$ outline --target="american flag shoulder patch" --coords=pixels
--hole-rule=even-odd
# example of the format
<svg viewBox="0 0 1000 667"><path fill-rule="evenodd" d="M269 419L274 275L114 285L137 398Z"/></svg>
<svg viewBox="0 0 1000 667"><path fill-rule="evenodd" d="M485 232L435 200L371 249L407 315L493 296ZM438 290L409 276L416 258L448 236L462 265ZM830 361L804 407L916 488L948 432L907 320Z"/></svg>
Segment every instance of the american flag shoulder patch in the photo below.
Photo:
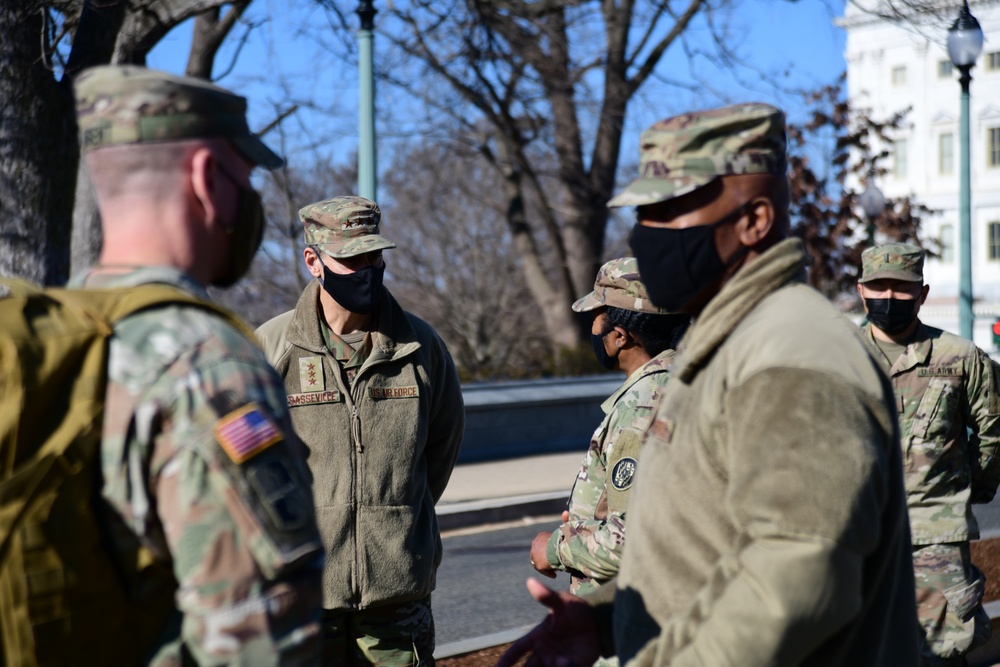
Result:
<svg viewBox="0 0 1000 667"><path fill-rule="evenodd" d="M217 440L233 462L239 464L251 458L275 443L284 439L282 432L267 415L263 413L258 404L251 403L222 417L215 426L214 433Z"/></svg>

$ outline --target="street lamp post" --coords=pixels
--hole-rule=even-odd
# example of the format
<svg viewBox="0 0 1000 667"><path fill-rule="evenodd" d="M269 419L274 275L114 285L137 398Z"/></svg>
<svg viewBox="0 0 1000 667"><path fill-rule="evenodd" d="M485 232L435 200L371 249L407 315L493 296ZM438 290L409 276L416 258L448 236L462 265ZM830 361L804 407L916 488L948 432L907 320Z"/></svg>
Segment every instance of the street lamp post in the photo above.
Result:
<svg viewBox="0 0 1000 667"><path fill-rule="evenodd" d="M867 239L870 247L875 246L875 233L877 225L877 221L883 213L886 205L886 200L880 189L874 184L870 176L866 183L865 190L859 195L858 202L861 207L867 222Z"/></svg>
<svg viewBox="0 0 1000 667"><path fill-rule="evenodd" d="M959 320L961 337L973 340L971 223L970 112L970 84L972 78L970 72L982 50L984 38L979 22L973 17L965 0L957 18L948 31L947 46L951 62L960 71L961 97L960 128L960 152L959 253L960 272L959 291Z"/></svg>
<svg viewBox="0 0 1000 667"><path fill-rule="evenodd" d="M373 36L375 9L371 0L361 0L356 11L362 21L358 36L359 60L359 137L358 160L358 195L376 201L377 183L375 135L375 114L373 58Z"/></svg>

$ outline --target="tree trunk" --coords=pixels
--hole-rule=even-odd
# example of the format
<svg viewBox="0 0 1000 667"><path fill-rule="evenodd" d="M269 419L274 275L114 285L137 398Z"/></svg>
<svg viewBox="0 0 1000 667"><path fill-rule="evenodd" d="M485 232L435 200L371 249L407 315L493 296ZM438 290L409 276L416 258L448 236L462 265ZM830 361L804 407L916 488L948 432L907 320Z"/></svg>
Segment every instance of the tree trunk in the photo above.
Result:
<svg viewBox="0 0 1000 667"><path fill-rule="evenodd" d="M99 212L95 195L84 161L80 159L78 172L73 215L72 244L72 273L77 274L93 266L98 260L102 246L103 236Z"/></svg>
<svg viewBox="0 0 1000 667"><path fill-rule="evenodd" d="M506 216L515 249L521 258L527 286L539 307L541 318L544 323L554 350L578 348L582 341L582 332L570 307L571 302L562 291L554 287L546 275L541 260L541 255L528 225L520 181L521 175L516 169L508 168L503 173L505 194L508 202Z"/></svg>
<svg viewBox="0 0 1000 667"><path fill-rule="evenodd" d="M231 5L224 16L220 16L221 7L215 7L197 15L192 40L186 72L187 76L198 77L211 80L216 56L224 40L249 4L250 0L235 0Z"/></svg>
<svg viewBox="0 0 1000 667"><path fill-rule="evenodd" d="M92 66L106 64L111 60L118 34L121 29L126 13L126 3L122 0L105 0L101 2L88 2L83 5L67 68L67 76L74 76L78 72ZM92 267L98 260L102 245L102 229L95 196L83 159L77 165L77 182L72 219L71 254L71 270L74 275Z"/></svg>
<svg viewBox="0 0 1000 667"><path fill-rule="evenodd" d="M71 91L68 84L56 81L39 48L43 31L43 16L36 3L28 0L5 0L0 6L0 98L5 101L0 106L0 218L3 222L0 240L0 275L21 277L43 284L62 284L67 280L69 269L69 240L79 148L77 143Z"/></svg>

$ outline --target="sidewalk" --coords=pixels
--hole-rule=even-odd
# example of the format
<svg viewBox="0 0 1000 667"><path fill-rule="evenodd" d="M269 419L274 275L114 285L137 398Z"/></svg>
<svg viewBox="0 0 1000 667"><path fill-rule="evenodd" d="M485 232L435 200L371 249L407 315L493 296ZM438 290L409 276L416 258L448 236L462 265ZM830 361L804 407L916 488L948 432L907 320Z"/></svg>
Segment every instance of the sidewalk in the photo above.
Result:
<svg viewBox="0 0 1000 667"><path fill-rule="evenodd" d="M577 452L543 455L480 463L461 464L456 466L444 495L437 505L438 522L442 531L482 524L516 520L521 517L562 513L586 451Z"/></svg>

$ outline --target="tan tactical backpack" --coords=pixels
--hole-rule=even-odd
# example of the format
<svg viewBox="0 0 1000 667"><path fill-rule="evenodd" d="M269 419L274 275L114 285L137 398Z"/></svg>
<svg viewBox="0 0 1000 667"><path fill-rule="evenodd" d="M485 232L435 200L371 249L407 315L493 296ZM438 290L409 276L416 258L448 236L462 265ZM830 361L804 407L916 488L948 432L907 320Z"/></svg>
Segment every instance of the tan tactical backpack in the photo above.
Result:
<svg viewBox="0 0 1000 667"><path fill-rule="evenodd" d="M110 548L107 521L99 521L94 508L99 496L99 452L105 392L108 343L115 322L148 307L169 303L192 303L215 311L244 330L246 326L226 311L166 285L148 285L136 288L91 290L42 289L18 280L0 280L0 667L42 667L50 665L134 665L144 661L174 612L172 574L137 543L134 549Z"/></svg>

